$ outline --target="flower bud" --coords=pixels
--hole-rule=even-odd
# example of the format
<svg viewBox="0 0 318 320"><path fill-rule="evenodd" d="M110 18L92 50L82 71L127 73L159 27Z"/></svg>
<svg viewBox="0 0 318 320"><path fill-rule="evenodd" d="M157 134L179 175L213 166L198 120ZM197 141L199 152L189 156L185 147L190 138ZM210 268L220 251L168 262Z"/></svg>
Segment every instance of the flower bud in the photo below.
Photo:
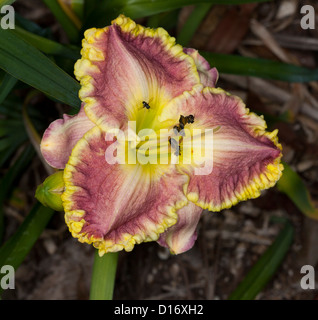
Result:
<svg viewBox="0 0 318 320"><path fill-rule="evenodd" d="M49 207L57 211L64 211L61 196L64 191L63 171L59 171L49 176L41 185L39 185L36 191L35 196L39 202L40 202L45 206Z"/></svg>

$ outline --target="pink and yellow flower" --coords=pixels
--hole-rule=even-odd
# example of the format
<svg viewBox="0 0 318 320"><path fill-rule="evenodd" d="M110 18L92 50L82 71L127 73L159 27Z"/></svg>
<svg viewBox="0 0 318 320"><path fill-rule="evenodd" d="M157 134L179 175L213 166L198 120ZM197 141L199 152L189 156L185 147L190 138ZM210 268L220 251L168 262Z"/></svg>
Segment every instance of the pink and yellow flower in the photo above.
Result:
<svg viewBox="0 0 318 320"><path fill-rule="evenodd" d="M54 121L45 132L41 144L42 155L52 167L65 170L63 176L65 187L62 198L66 222L72 235L82 242L90 243L99 249L100 254L122 250L131 251L135 244L148 241L156 241L176 254L189 250L195 242L197 225L203 209L218 211L232 206L240 201L258 197L261 190L272 187L280 177L283 168L281 164L281 146L278 142L277 131L267 133L265 120L247 109L241 99L215 87L219 75L195 49L183 49L163 28L151 29L140 26L122 14L109 26L102 29L90 29L86 31L81 53L82 57L75 65L75 75L82 85L79 94L82 104L80 112L72 117L65 115L63 119ZM146 128L158 133L165 129L169 132L170 143L166 140L164 156L168 159L166 163L108 163L105 159L106 150L115 143L122 144L119 140L110 141L106 137L108 132L117 129L129 135L129 121L136 123L136 136ZM194 117L194 121L185 124L186 133L195 141L197 129L213 129L213 170L206 175L196 175L195 170L198 166L193 160L196 150L190 145L190 158L178 157L179 163L172 162L173 155L185 153L186 146L182 142L185 137L175 131L174 139L180 143L180 150L175 150L171 142L171 131L180 124L180 115ZM139 135L137 142L123 142L123 148L129 153L140 153L145 142L154 145L154 149L149 148L147 156L160 147L157 137Z"/></svg>

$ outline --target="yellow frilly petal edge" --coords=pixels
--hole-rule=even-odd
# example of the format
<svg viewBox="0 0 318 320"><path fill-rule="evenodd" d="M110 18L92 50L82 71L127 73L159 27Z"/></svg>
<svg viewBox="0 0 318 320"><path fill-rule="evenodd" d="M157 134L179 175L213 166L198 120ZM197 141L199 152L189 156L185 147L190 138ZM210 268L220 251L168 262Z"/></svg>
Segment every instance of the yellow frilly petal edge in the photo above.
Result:
<svg viewBox="0 0 318 320"><path fill-rule="evenodd" d="M274 186L280 178L284 169L282 162L281 164L282 152L280 155L273 163L268 164L264 172L263 172L257 177L252 180L251 183L244 187L242 191L238 192L234 192L234 196L226 201L219 205L214 205L212 202L208 203L200 201L198 193L193 192L187 193L188 183L184 185L184 192L189 200L203 209L216 212L229 208L237 204L238 202L259 197L262 190L268 189ZM278 130L276 129L271 132L266 132L267 125L263 116L259 116L247 108L241 98L234 96L220 88L204 88L202 92L211 92L215 94L224 94L234 97L238 102L244 117L251 117L259 123L253 129L254 136L265 136L272 141L277 148L282 151L282 146L278 141L278 136L277 138Z"/></svg>
<svg viewBox="0 0 318 320"><path fill-rule="evenodd" d="M72 151L69 161L64 170L64 176L65 190L62 196L63 205L65 213L65 221L73 237L78 239L82 243L87 243L92 245L99 250L99 255L102 256L108 252L115 252L123 250L123 249L128 252L132 251L135 245L144 242L156 241L164 231L176 223L178 218L177 211L187 205L188 203L187 199L178 201L174 206L167 206L167 216L159 225L150 222L146 232L140 234L132 235L127 233L122 235L121 239L115 242L114 241L101 238L97 238L81 231L86 222L85 219L85 210L73 210L73 204L72 195L77 191L79 187L73 185L72 180L73 172L76 172L76 166L79 161L79 156L83 149L88 146L87 140L100 128L96 127L87 132Z"/></svg>
<svg viewBox="0 0 318 320"><path fill-rule="evenodd" d="M80 99L85 103L85 111L87 115L96 125L100 124L95 115L91 112L89 112L91 106L97 103L96 99L92 95L94 88L94 80L92 75L101 72L95 62L105 61L104 53L95 45L102 36L108 30L109 26L102 28L93 28L89 29L84 32L84 38L82 41L82 48L81 52L82 58L75 63L74 72L77 80L80 81L81 87L79 94ZM194 77L196 82L200 84L200 79L194 59L183 52L183 46L176 44L176 39L170 36L167 31L162 28L153 29L144 27L135 23L133 20L121 14L119 17L112 21L112 25L119 25L123 32L127 32L136 37L141 35L145 37L159 38L165 48L167 53L179 58L181 60L187 60L190 67L190 74Z"/></svg>

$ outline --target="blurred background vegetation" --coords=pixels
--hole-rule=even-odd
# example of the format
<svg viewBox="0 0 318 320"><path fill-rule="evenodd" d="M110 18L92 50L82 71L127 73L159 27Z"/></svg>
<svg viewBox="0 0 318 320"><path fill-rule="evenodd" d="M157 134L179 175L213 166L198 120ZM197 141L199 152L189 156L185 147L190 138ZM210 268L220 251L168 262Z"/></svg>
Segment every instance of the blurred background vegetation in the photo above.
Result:
<svg viewBox="0 0 318 320"><path fill-rule="evenodd" d="M241 97L252 111L264 115L270 130L279 128L279 138L283 146L285 172L277 187L263 193L259 199L247 201L220 213L205 213L199 225L199 237L193 249L179 256L172 256L164 249L153 243L139 245L130 253L120 253L114 295L116 299L318 299L315 291L300 289L300 266L308 264L318 268L318 211L317 206L318 188L318 20L318 6L315 0L298 0L255 1L247 0L137 0L0 0L0 7L11 3L15 9L16 29L0 30L0 248L0 266L10 264L16 269L16 289L2 291L2 299L88 299L93 263L94 249L73 239L66 228L63 215L39 204L34 197L36 188L53 170L45 164L39 151L39 141L48 124L65 113L74 114L79 109L78 84L73 75L74 62L80 57L81 41L84 29L109 25L112 19L123 13L143 25L165 28L183 46L196 48L220 73L218 86ZM302 30L300 8L304 5L311 5L315 9L316 29Z"/></svg>

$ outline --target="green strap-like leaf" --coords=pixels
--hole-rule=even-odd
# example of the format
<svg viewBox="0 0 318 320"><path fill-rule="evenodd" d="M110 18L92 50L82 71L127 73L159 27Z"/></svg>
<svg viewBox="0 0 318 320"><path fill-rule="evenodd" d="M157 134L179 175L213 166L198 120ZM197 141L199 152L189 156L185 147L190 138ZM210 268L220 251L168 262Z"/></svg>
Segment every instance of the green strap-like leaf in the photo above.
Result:
<svg viewBox="0 0 318 320"><path fill-rule="evenodd" d="M73 10L80 19L82 19L84 14L84 2L86 1L82 0L71 0L71 6Z"/></svg>
<svg viewBox="0 0 318 320"><path fill-rule="evenodd" d="M255 298L257 294L261 291L273 276L283 260L285 256L293 241L294 229L290 222L286 221L283 229L278 236L274 242L265 252L255 264L243 280L229 297L229 300L251 300Z"/></svg>
<svg viewBox="0 0 318 320"><path fill-rule="evenodd" d="M0 151L3 151L9 148L16 142L20 141L20 144L26 140L27 140L27 136L24 129L20 130L22 129L18 127L16 129L13 133L12 128L13 130L12 125L10 129L9 127L10 132L8 132L8 135L2 136L0 142ZM2 130L5 131L6 129Z"/></svg>
<svg viewBox="0 0 318 320"><path fill-rule="evenodd" d="M116 8L116 4L119 4L118 10L133 19L140 17L146 16L165 11L167 11L183 7L189 5L196 5L206 3L215 4L230 5L234 5L247 3L260 2L268 2L268 0L172 0L134 0L116 0L114 1L109 1L109 7Z"/></svg>
<svg viewBox="0 0 318 320"><path fill-rule="evenodd" d="M34 155L34 151L32 147L28 146L22 153L11 168L8 171L0 181L0 191L1 189L0 196L0 243L3 237L4 229L4 223L3 206L4 202L9 194L12 190L13 185L17 178L23 171L27 166L31 160Z"/></svg>
<svg viewBox="0 0 318 320"><path fill-rule="evenodd" d="M80 101L78 97L78 92L80 87L79 83L57 66L48 58L33 46L25 42L11 30L4 30L0 28L0 67L16 78L58 100L75 108L80 108Z"/></svg>
<svg viewBox="0 0 318 320"><path fill-rule="evenodd" d="M0 266L6 265L10 265L16 270L24 260L27 255L41 234L54 213L52 209L45 207L38 203L36 203L29 214L24 221L20 226L17 231L0 249ZM0 294L2 290L0 285ZM4 274L0 274L0 279L2 275Z"/></svg>
<svg viewBox="0 0 318 320"><path fill-rule="evenodd" d="M117 267L118 253L106 253L103 257L99 257L97 249L95 253L93 270L91 283L90 296L90 300L112 300L115 281L116 271Z"/></svg>
<svg viewBox="0 0 318 320"><path fill-rule="evenodd" d="M115 18L120 14L124 14L132 19L149 16L159 13L176 9L189 5L198 5L203 3L233 5L258 2L268 2L273 0L112 0L110 1L95 1L95 10L91 11L87 24L88 26L103 27L109 24L111 20Z"/></svg>
<svg viewBox="0 0 318 320"><path fill-rule="evenodd" d="M15 26L16 28L19 27L27 31L40 36L45 37L50 37L52 36L52 32L50 28L43 28L34 22L25 18L19 14L20 13L15 12L15 20L16 24Z"/></svg>
<svg viewBox="0 0 318 320"><path fill-rule="evenodd" d="M71 48L49 39L40 36L27 31L21 28L16 26L13 32L14 32L19 36L25 41L32 45L44 53L48 54L57 55L75 60L80 58L80 51L76 49Z"/></svg>
<svg viewBox="0 0 318 320"><path fill-rule="evenodd" d="M159 13L148 17L147 22L147 27L154 28L162 27L163 28L168 31L170 31L176 28L178 21L179 14L179 10L177 8L176 10L172 10L167 12Z"/></svg>
<svg viewBox="0 0 318 320"><path fill-rule="evenodd" d="M0 167L2 167L11 157L23 143L27 140L27 136L23 137L21 136L20 135L18 139L14 139L9 147L1 151L0 152ZM1 212L0 215L1 217ZM0 228L1 230L1 226Z"/></svg>
<svg viewBox="0 0 318 320"><path fill-rule="evenodd" d="M10 5L16 1L17 0L0 0L0 8L5 5Z"/></svg>
<svg viewBox="0 0 318 320"><path fill-rule="evenodd" d="M79 39L79 31L71 20L67 15L62 9L59 4L57 0L42 0L49 8L52 12L61 25L72 43L76 43Z"/></svg>
<svg viewBox="0 0 318 320"><path fill-rule="evenodd" d="M220 73L224 73L260 77L274 80L278 80L290 82L303 82L318 81L318 69L310 69L293 65L280 62L263 59L252 58L235 55L222 54L200 51L200 52L207 60L210 64L218 69Z"/></svg>
<svg viewBox="0 0 318 320"><path fill-rule="evenodd" d="M17 82L17 79L11 76L10 74L6 73L1 83L0 88L0 104L5 100L7 96L11 91Z"/></svg>
<svg viewBox="0 0 318 320"><path fill-rule="evenodd" d="M305 184L301 178L291 167L284 163L284 168L283 175L279 181L278 180L277 186L278 190L286 194L294 203L302 213L310 218L318 219L318 210L313 203L309 192Z"/></svg>
<svg viewBox="0 0 318 320"><path fill-rule="evenodd" d="M184 25L178 36L177 41L177 42L183 46L188 46L188 45L196 31L199 26L206 15L209 11L213 4L207 3L206 4L202 4L197 6L196 7L190 15L184 24Z"/></svg>

